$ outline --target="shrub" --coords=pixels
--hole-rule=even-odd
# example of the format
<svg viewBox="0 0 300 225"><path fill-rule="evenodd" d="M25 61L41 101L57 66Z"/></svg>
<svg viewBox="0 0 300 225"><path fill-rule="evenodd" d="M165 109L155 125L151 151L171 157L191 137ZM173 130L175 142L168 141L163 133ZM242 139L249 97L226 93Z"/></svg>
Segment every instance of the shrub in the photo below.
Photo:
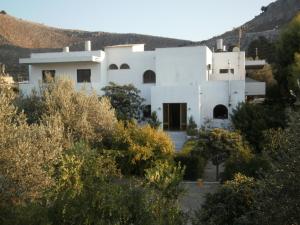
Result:
<svg viewBox="0 0 300 225"><path fill-rule="evenodd" d="M122 151L123 157L119 159L119 162L123 173L130 174L143 175L146 168L150 168L156 160L161 159L170 159L174 152L174 147L173 143L167 134L162 131L158 130L152 128L148 125L140 127L134 123L129 123L125 124L121 122L119 122L116 127L115 133L113 135L112 140L109 140L110 144L110 148Z"/></svg>
<svg viewBox="0 0 300 225"><path fill-rule="evenodd" d="M182 151L175 156L174 160L181 163L181 165L185 166L184 180L197 180L197 179L202 177L207 160L202 153L202 152L197 149L198 141L197 139L189 139L184 145Z"/></svg>
<svg viewBox="0 0 300 225"><path fill-rule="evenodd" d="M17 205L22 203L39 199L45 190L53 185L54 181L51 176L52 172L51 168L59 159L65 145L64 134L65 131L60 117L50 117L38 124L30 125L27 124L25 115L22 113L17 113L18 109L13 104L14 98L13 94L4 93L0 91L0 160L1 164L0 171L0 207L12 205Z"/></svg>
<svg viewBox="0 0 300 225"><path fill-rule="evenodd" d="M143 104L142 104L144 100L140 95L140 90L139 90L131 84L127 85L118 85L112 82L107 86L102 89L104 92L104 96L108 97L109 101L110 99L111 104L116 111L116 115L119 120L128 121L132 120L133 119L139 120L143 108Z"/></svg>
<svg viewBox="0 0 300 225"><path fill-rule="evenodd" d="M190 180L193 181L198 179L202 177L206 163L206 160L202 157L198 155L194 155L188 154L187 155L181 154L182 155L178 154L174 159L176 162L180 162L185 168L185 172L183 177L185 181L186 180Z"/></svg>
<svg viewBox="0 0 300 225"><path fill-rule="evenodd" d="M254 179L245 176L241 174L236 174L233 181L228 181L218 189L216 193L212 194L208 194L205 202L201 209L195 212L195 217L193 220L193 225L213 225L236 224L244 225L248 224L252 224L246 216L250 211L254 203L257 184Z"/></svg>
<svg viewBox="0 0 300 225"><path fill-rule="evenodd" d="M76 91L72 82L68 80L63 79L48 83L42 89L42 95L44 103L44 116L60 116L63 122L65 130L68 131L69 137L65 138L70 138L75 142L82 141L82 140L94 146L101 146L102 139L106 136L112 135L115 125L117 121L113 109L112 109L108 99L104 98L98 99L96 93L88 94L83 90L79 92Z"/></svg>
<svg viewBox="0 0 300 225"><path fill-rule="evenodd" d="M151 113L151 116L149 120L148 119L148 123L152 128L157 129L160 127L161 123L158 119L157 117L157 113L155 111Z"/></svg>
<svg viewBox="0 0 300 225"><path fill-rule="evenodd" d="M147 180L149 186L154 188L158 190L158 191L162 193L162 195L168 199L177 199L182 192L183 191L180 187L179 185L182 180L184 172L184 167L179 164L175 165L169 161L167 161L157 160L154 164L154 166L150 168L145 170L145 174L146 182Z"/></svg>
<svg viewBox="0 0 300 225"><path fill-rule="evenodd" d="M197 125L194 120L192 116L189 118L188 126L187 127L187 135L192 136L197 136L198 132L197 127Z"/></svg>
<svg viewBox="0 0 300 225"><path fill-rule="evenodd" d="M254 148L258 153L261 152L262 144L264 142L263 138L263 132L269 129L274 128L285 127L285 115L284 108L279 105L272 106L264 105L255 105L247 103L242 103L233 111L232 120L235 128L240 131L244 135L246 139Z"/></svg>

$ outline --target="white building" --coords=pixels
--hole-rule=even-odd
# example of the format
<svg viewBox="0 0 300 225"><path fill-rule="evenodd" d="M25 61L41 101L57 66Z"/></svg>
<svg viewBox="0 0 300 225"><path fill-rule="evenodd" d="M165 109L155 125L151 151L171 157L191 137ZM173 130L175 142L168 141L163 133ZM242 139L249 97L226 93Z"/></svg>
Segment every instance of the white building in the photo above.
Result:
<svg viewBox="0 0 300 225"><path fill-rule="evenodd" d="M20 63L29 64L29 83L20 83L20 90L25 94L30 94L33 88L37 89L47 73L54 77L66 76L75 81L77 89L84 87L90 90L94 90L101 96L101 89L110 82L121 84L132 84L141 90L141 94L151 111L156 111L159 120L163 122L162 126L164 130L186 130L188 118L192 116L199 127L209 122L212 127L225 127L229 125L230 113L240 102L244 102L247 95L260 96L265 94L265 83L252 81L248 83L245 79L246 69L245 53L237 49L233 52L222 51L223 47L219 40L217 52L212 52L208 47L202 46L163 48L158 48L153 51L144 51L144 44L110 46L101 51L91 51L91 42L86 42L84 51L72 52L66 47L63 52L31 54L31 58L20 59Z"/></svg>

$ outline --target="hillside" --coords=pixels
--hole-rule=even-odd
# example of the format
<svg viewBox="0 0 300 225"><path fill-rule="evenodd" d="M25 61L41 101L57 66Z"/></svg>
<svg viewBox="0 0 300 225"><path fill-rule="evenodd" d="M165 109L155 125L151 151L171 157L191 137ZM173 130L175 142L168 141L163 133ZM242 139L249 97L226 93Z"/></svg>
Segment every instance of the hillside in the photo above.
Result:
<svg viewBox="0 0 300 225"><path fill-rule="evenodd" d="M50 27L40 24L31 22L16 18L7 14L0 13L0 62L1 62L7 65L7 71L14 76L26 75L27 71L26 66L18 65L18 59L21 57L27 57L32 52L58 51L65 46L70 46L71 50L83 50L83 42L86 40L92 40L92 49L102 49L106 46L111 45L131 43L145 43L147 50L153 49L157 47L171 47L189 45L194 43L190 41L176 39L159 37L147 35L131 34L123 34L103 32L92 32L73 30L61 29Z"/></svg>
<svg viewBox="0 0 300 225"><path fill-rule="evenodd" d="M134 34L129 33L125 34L102 32L92 32L75 30L61 29L55 28L32 22L16 18L5 13L0 13L0 62L7 64L7 71L15 76L23 76L27 74L27 70L26 66L19 65L17 60L21 57L27 57L32 52L58 51L65 46L70 46L70 50L82 50L84 40L92 40L92 49L102 49L106 46L111 45L133 43L146 43L146 50L150 50L159 47L170 47L194 45L206 45L211 48L215 46L215 42L217 38L223 38L225 45L230 46L237 45L238 41L238 29L233 30L205 41L197 42L146 35ZM276 40L281 30L300 10L300 0L277 0L266 7L266 10L252 20L242 25L245 30L241 42L242 49L245 50L249 44L260 36L263 36L272 41Z"/></svg>
<svg viewBox="0 0 300 225"><path fill-rule="evenodd" d="M293 17L299 13L300 9L300 0L278 0L266 6L266 10L248 22L240 26L244 29L243 35L241 41L241 48L245 50L249 44L260 36L263 36L272 41L277 39L281 29L289 22L290 22ZM205 41L199 42L200 44L204 44L210 47L214 47L216 39L223 38L226 45L231 46L237 45L238 41L239 31L236 29L225 33L221 35L217 36Z"/></svg>

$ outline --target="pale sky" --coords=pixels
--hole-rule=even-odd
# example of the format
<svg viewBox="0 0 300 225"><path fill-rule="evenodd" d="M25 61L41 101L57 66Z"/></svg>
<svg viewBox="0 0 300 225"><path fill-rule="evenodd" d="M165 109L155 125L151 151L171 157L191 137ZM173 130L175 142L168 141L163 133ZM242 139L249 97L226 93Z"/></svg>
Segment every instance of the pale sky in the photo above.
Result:
<svg viewBox="0 0 300 225"><path fill-rule="evenodd" d="M92 31L100 31L120 33L136 33L198 41L207 39L236 27L252 19L260 13L261 6L266 6L275 0L0 0L0 10L4 10L8 13L16 17L56 27Z"/></svg>

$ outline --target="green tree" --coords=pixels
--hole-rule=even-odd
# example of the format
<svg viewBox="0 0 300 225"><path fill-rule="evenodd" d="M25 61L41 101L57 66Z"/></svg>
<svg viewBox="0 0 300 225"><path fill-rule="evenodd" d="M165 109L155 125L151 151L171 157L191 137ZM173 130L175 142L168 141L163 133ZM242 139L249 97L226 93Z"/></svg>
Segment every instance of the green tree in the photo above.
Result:
<svg viewBox="0 0 300 225"><path fill-rule="evenodd" d="M116 111L116 115L119 120L129 121L130 120L134 119L139 120L140 118L143 107L143 103L144 99L140 96L140 90L139 90L131 84L127 85L118 85L112 82L107 86L102 89L104 91L104 95L109 98L112 106L113 106Z"/></svg>
<svg viewBox="0 0 300 225"><path fill-rule="evenodd" d="M275 44L271 42L267 39L264 37L261 36L257 39L252 41L249 45L247 51L247 55L248 57L252 57L254 60L256 57L256 55L259 59L263 59L267 60L268 63L273 63L275 59L274 58Z"/></svg>
<svg viewBox="0 0 300 225"><path fill-rule="evenodd" d="M283 96L292 97L291 91L297 95L299 95L300 91L299 82L300 74L296 71L299 63L299 57L296 55L300 54L300 31L299 33L300 27L300 14L293 19L282 33L276 47L276 60L274 64L275 78L280 86Z"/></svg>
<svg viewBox="0 0 300 225"><path fill-rule="evenodd" d="M191 116L189 119L188 125L187 128L187 135L194 136L196 136L198 134L197 125L195 122L194 118Z"/></svg>
<svg viewBox="0 0 300 225"><path fill-rule="evenodd" d="M112 137L112 139L109 148L113 149L118 150L122 153L123 157L121 157L119 161L122 173L127 174L144 175L145 169L152 167L154 162L157 160L163 160L161 159L171 160L174 152L174 147L173 143L168 135L164 132L160 130L156 130L148 125L144 126L139 126L135 123L130 122L125 125L123 122L119 122L116 127L115 132Z"/></svg>
<svg viewBox="0 0 300 225"><path fill-rule="evenodd" d="M246 216L251 210L255 200L255 196L257 185L253 178L247 177L241 174L236 174L233 181L228 181L218 189L216 193L208 195L204 204L199 210L195 212L195 216L193 220L193 225L247 225L251 224L251 217L250 219Z"/></svg>
<svg viewBox="0 0 300 225"><path fill-rule="evenodd" d="M284 108L280 105L264 105L245 103L241 103L243 104L239 104L237 108L233 110L233 113L231 117L234 128L240 131L241 133L246 139L254 148L257 153L261 152L262 145L263 141L263 132L269 129L274 128L279 128L285 126L285 113Z"/></svg>
<svg viewBox="0 0 300 225"><path fill-rule="evenodd" d="M101 146L103 138L107 136L111 136L114 130L117 120L115 116L115 112L107 98L103 98L99 99L96 93L89 94L84 90L78 92L75 90L74 83L66 79L60 79L49 83L42 87L42 94L44 109L43 117L48 116L60 116L66 131L66 139L71 139L72 142L84 141L94 146Z"/></svg>
<svg viewBox="0 0 300 225"><path fill-rule="evenodd" d="M65 145L64 136L65 131L60 117L48 117L39 124L28 125L24 113L18 113L18 109L13 105L15 97L13 93L4 93L0 90L0 160L1 164L0 169L0 208L12 205L19 205L29 201L33 201L40 198L45 190L53 185L55 181L51 178L53 165L59 160Z"/></svg>
<svg viewBox="0 0 300 225"><path fill-rule="evenodd" d="M217 169L216 172L216 180L220 179L219 178L219 165L225 162L225 167L233 164L235 165L239 164L242 165L248 162L252 157L253 159L253 154L248 144L244 140L242 136L237 132L232 132L227 130L221 129L214 129L210 131L202 131L200 134L200 140L199 144L204 151L208 158L210 158ZM233 173L238 172L239 168L238 165Z"/></svg>
<svg viewBox="0 0 300 225"><path fill-rule="evenodd" d="M291 113L289 125L289 128L285 130L270 131L268 134L269 138L264 149L266 154L269 156L272 164L272 170L264 175L266 176L261 181L261 187L255 199L254 218L256 219L254 224L260 224L265 225L272 224L276 225L283 224L291 225L300 223L300 207L299 203L300 197L300 182L299 178L300 174L300 143L299 139L300 131L300 113L297 111Z"/></svg>
<svg viewBox="0 0 300 225"><path fill-rule="evenodd" d="M149 120L148 119L148 123L152 128L157 129L160 127L161 123L158 119L157 114L154 110L151 114L151 116Z"/></svg>

